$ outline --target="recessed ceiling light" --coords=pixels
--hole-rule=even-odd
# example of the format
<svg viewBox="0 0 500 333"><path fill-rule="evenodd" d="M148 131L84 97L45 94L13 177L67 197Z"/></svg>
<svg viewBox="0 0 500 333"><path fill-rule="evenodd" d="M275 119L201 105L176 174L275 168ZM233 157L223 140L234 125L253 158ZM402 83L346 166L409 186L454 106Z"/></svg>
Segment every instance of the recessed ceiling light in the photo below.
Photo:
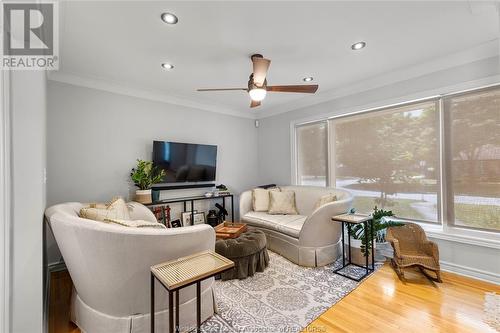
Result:
<svg viewBox="0 0 500 333"><path fill-rule="evenodd" d="M314 78L312 77L307 77L303 78L303 81L308 82L310 82L314 80Z"/></svg>
<svg viewBox="0 0 500 333"><path fill-rule="evenodd" d="M161 13L161 18L165 23L170 24L174 24L178 23L178 19L177 16L171 13L163 13L162 15Z"/></svg>
<svg viewBox="0 0 500 333"><path fill-rule="evenodd" d="M366 42L362 41L359 42L355 43L351 46L352 51L353 50L358 50L362 49L366 46Z"/></svg>
<svg viewBox="0 0 500 333"><path fill-rule="evenodd" d="M170 70L174 68L174 66L172 64L168 63L163 63L161 64L162 68L163 68L167 70Z"/></svg>

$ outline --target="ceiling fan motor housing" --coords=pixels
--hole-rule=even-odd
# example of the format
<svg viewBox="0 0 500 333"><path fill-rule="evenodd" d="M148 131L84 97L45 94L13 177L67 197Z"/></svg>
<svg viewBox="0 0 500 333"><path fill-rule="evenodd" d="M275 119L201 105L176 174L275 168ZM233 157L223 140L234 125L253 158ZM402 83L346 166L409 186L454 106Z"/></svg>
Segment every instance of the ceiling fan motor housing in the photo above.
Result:
<svg viewBox="0 0 500 333"><path fill-rule="evenodd" d="M249 78L248 85L248 91L249 91L255 88L261 88L266 89L267 83L267 79L265 79L263 84L262 86L258 86L258 85L254 83L253 74L254 73L252 73Z"/></svg>

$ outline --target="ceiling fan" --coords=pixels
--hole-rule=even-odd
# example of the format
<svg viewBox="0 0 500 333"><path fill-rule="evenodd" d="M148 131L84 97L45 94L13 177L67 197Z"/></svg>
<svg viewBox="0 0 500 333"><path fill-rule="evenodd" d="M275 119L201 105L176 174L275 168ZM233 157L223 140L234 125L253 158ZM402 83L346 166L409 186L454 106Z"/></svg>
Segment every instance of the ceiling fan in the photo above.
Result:
<svg viewBox="0 0 500 333"><path fill-rule="evenodd" d="M266 77L271 61L268 59L263 58L262 54L255 54L250 57L253 64L253 73L250 75L247 88L219 88L197 89L197 91L230 91L234 90L237 91L241 90L249 93L251 100L250 108L261 106L261 102L266 96L267 92L279 92L302 93L314 93L318 90L318 85L288 85L268 86Z"/></svg>

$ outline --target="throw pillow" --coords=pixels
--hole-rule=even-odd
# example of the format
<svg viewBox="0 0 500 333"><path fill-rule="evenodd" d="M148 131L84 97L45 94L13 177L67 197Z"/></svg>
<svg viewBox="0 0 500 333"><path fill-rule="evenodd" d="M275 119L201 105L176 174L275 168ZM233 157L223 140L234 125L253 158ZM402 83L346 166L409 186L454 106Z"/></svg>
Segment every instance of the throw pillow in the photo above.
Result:
<svg viewBox="0 0 500 333"><path fill-rule="evenodd" d="M258 212L265 212L269 210L269 193L272 191L280 191L280 190L277 186L276 188L268 189L257 188L252 190L252 199L253 211Z"/></svg>
<svg viewBox="0 0 500 333"><path fill-rule="evenodd" d="M336 195L334 194L329 193L329 194L324 195L321 197L319 199L316 204L315 209L327 204L338 200Z"/></svg>
<svg viewBox="0 0 500 333"><path fill-rule="evenodd" d="M298 213L296 206L295 195L295 191L284 191L280 192L274 191L269 192L270 198L269 209L268 213L271 214L297 215Z"/></svg>
<svg viewBox="0 0 500 333"><path fill-rule="evenodd" d="M80 217L103 222L106 218L111 219L119 219L130 220L130 217L127 205L122 198L116 198L105 208L101 205L96 205L85 207L80 210Z"/></svg>
<svg viewBox="0 0 500 333"><path fill-rule="evenodd" d="M160 228L164 229L166 228L163 224L155 222L153 222L142 220L134 220L114 219L107 218L103 221L116 224L127 227L140 228Z"/></svg>

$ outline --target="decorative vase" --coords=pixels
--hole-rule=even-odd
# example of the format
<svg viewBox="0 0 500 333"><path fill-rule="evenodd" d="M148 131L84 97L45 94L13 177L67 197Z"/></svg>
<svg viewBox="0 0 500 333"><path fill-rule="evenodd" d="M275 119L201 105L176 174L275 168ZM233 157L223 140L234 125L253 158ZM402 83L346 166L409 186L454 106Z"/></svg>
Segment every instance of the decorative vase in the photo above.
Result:
<svg viewBox="0 0 500 333"><path fill-rule="evenodd" d="M152 202L154 203L160 201L160 190L154 190L153 188L152 193Z"/></svg>
<svg viewBox="0 0 500 333"><path fill-rule="evenodd" d="M219 218L217 215L215 210L210 210L208 214L206 220L207 218L207 223L213 227L217 226L219 223Z"/></svg>
<svg viewBox="0 0 500 333"><path fill-rule="evenodd" d="M136 192L135 201L140 203L143 204L147 204L152 203L152 193L151 189L147 189L149 190L136 190Z"/></svg>

